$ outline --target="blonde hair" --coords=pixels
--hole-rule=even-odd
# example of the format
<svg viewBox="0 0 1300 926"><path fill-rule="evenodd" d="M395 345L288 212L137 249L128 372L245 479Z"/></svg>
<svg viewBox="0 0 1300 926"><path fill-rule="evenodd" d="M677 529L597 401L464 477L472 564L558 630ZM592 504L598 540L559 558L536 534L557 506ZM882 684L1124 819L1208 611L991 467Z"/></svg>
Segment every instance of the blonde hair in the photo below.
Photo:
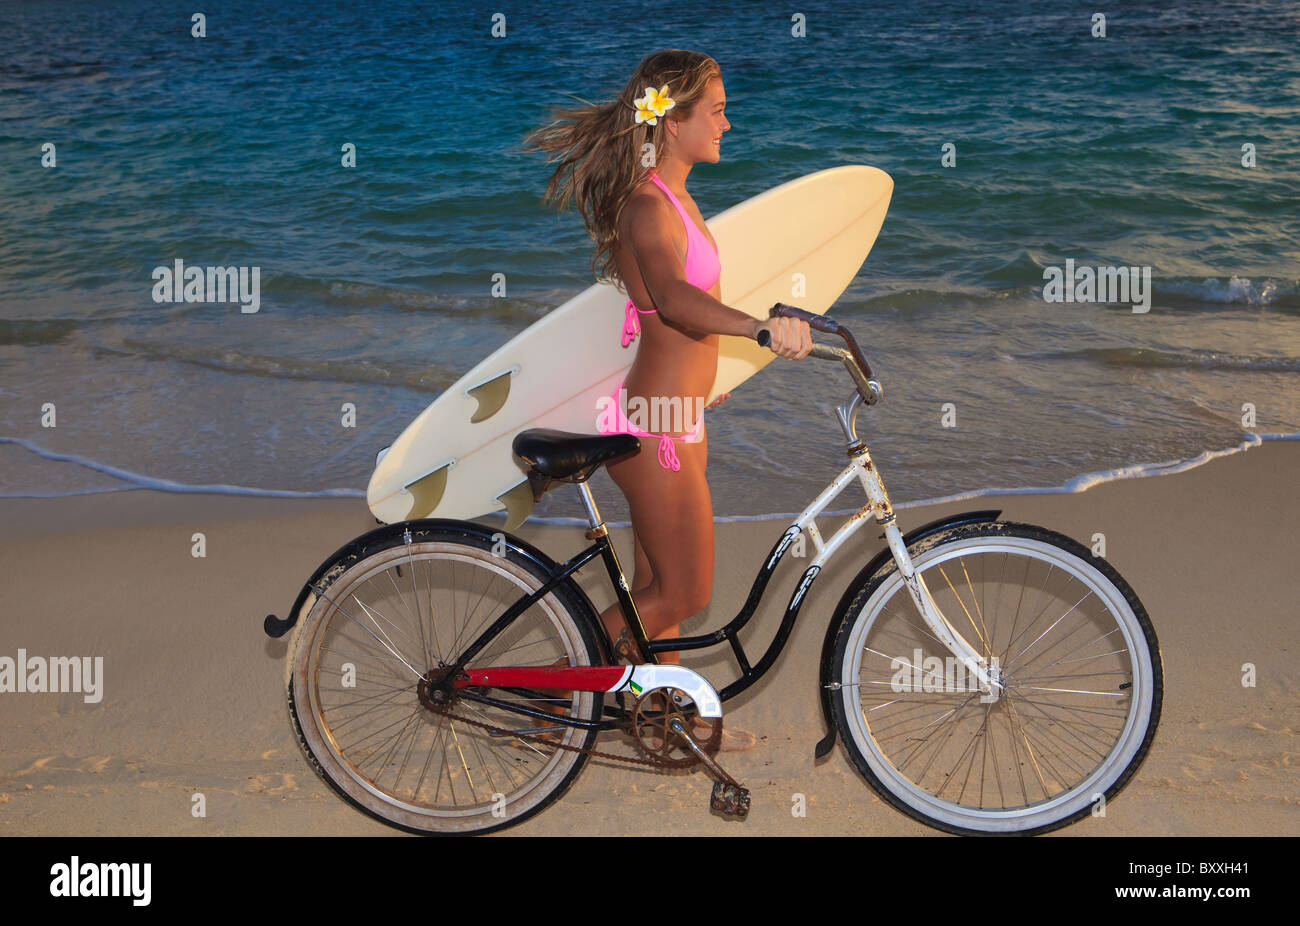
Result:
<svg viewBox="0 0 1300 926"><path fill-rule="evenodd" d="M645 56L619 95L608 102L552 110L550 122L526 135L523 144L526 149L548 152L547 163L559 163L548 181L542 201L554 203L561 211L574 201L596 246L591 259L591 270L598 280L619 282L614 256L619 216L630 195L648 177L648 167L643 165L642 148L647 143L653 146L653 164L657 164L664 154L667 116L688 119L710 79L722 76L717 62L706 54L669 48ZM666 85L675 106L654 125L635 122L635 100L643 96L647 87L659 88Z"/></svg>

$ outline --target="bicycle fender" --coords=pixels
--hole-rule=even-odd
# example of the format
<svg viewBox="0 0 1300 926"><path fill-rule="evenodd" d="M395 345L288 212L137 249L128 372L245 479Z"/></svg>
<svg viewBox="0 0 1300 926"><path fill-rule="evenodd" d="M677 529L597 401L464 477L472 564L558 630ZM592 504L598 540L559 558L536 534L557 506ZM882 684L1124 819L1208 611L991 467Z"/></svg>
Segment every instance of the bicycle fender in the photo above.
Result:
<svg viewBox="0 0 1300 926"><path fill-rule="evenodd" d="M814 759L822 759L834 747L838 734L834 719L831 690L835 637L850 604L861 588L870 581L879 570L892 561L891 551L886 544L856 575L847 586L828 625L822 649L819 674L819 692L825 727L827 732L824 738L815 745ZM1002 513L1001 509L987 509L958 513L934 520L909 531L902 538L905 547L945 529L963 524L995 521Z"/></svg>

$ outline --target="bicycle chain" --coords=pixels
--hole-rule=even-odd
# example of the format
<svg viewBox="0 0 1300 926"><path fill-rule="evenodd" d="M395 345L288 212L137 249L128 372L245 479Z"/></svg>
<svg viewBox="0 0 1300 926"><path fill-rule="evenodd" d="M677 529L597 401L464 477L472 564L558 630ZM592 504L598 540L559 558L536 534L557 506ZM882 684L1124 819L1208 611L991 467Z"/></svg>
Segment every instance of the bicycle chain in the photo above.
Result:
<svg viewBox="0 0 1300 926"><path fill-rule="evenodd" d="M662 769L683 767L679 764L655 758L639 758L602 752L593 748L585 748L551 740L548 744L572 752L584 753L589 756L623 763ZM489 731L528 740L530 734L521 734L505 728L453 714L449 708L441 707L434 707L435 712L454 720ZM620 724L618 728L626 730L627 724ZM546 731L539 731L537 735L545 735ZM635 733L630 735L636 740Z"/></svg>

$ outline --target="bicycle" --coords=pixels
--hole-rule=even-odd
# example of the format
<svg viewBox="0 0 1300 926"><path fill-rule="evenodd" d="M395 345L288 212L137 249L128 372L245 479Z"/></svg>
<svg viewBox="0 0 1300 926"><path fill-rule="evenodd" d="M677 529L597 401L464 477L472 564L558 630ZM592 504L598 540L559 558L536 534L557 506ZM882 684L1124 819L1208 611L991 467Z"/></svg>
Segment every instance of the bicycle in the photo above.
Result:
<svg viewBox="0 0 1300 926"><path fill-rule="evenodd" d="M955 834L1040 834L1068 825L1114 797L1135 774L1152 744L1162 707L1163 671L1154 629L1138 597L1111 565L1068 536L1033 525L1000 521L1001 510L968 511L902 533L866 444L856 435L856 415L884 394L851 333L837 322L777 303L770 314L804 318L815 329L842 337L845 347L817 344L810 356L842 362L854 383L854 394L834 411L847 440L848 464L782 533L759 570L743 607L724 627L706 634L649 641L587 481L598 468L639 451L632 434L598 436L534 429L516 435L513 451L526 462L535 500L556 484L574 483L588 515L590 545L561 564L520 538L468 521L422 519L382 526L335 551L304 585L286 620L268 616L262 627L273 638L298 628L285 673L290 720L309 763L345 801L391 826L421 834L484 833L521 823L561 798L591 755L664 768L703 766L716 779L709 806L723 815L744 818L750 795L715 759L725 702L751 686L776 664L810 587L828 559L873 517L887 543L849 582L827 627L818 679L826 734L814 749L821 759L840 737L855 768L887 804L931 827ZM801 575L767 651L752 665L737 635L753 616L780 561L801 532L818 551ZM620 665L595 608L572 576L600 556L631 633L630 665ZM723 645L731 647L741 676L720 691L688 667L659 664L657 654ZM814 519L855 479L869 501L824 540ZM593 745L600 731L624 729L646 756L639 759L597 752Z"/></svg>

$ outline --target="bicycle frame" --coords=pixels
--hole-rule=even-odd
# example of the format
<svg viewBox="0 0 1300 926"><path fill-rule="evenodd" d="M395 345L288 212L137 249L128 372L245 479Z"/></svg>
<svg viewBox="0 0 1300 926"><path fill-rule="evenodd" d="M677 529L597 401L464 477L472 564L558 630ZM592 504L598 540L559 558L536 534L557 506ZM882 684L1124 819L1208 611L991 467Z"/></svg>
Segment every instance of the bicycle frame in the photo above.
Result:
<svg viewBox="0 0 1300 926"><path fill-rule="evenodd" d="M981 690L996 696L1002 685L995 668L953 627L934 602L922 576L916 574L887 495L865 444L854 434L854 420L863 400L859 392L836 411L848 439L849 463L783 533L766 558L740 611L723 627L708 634L649 641L609 535L585 481L577 483L588 514L592 544L566 561L542 587L516 601L473 641L452 665L451 673L462 696L540 719L579 727L608 726L608 722L565 718L464 691L466 687L490 684L524 694L531 690L638 691L653 684L652 679L673 666L658 666L657 653L702 649L728 642L742 675L717 694L724 703L764 677L785 647L809 588L830 558L873 517L882 526L888 546L912 598L930 631L977 677ZM466 670L465 665L525 610L598 556L602 559L633 639L643 657L661 672L647 668L640 679L627 667L528 667L493 670ZM751 665L738 636L756 612L771 576L800 532L812 538L818 552L802 574L771 643L756 664ZM869 500L826 540L816 526L816 517L855 480L860 482Z"/></svg>

